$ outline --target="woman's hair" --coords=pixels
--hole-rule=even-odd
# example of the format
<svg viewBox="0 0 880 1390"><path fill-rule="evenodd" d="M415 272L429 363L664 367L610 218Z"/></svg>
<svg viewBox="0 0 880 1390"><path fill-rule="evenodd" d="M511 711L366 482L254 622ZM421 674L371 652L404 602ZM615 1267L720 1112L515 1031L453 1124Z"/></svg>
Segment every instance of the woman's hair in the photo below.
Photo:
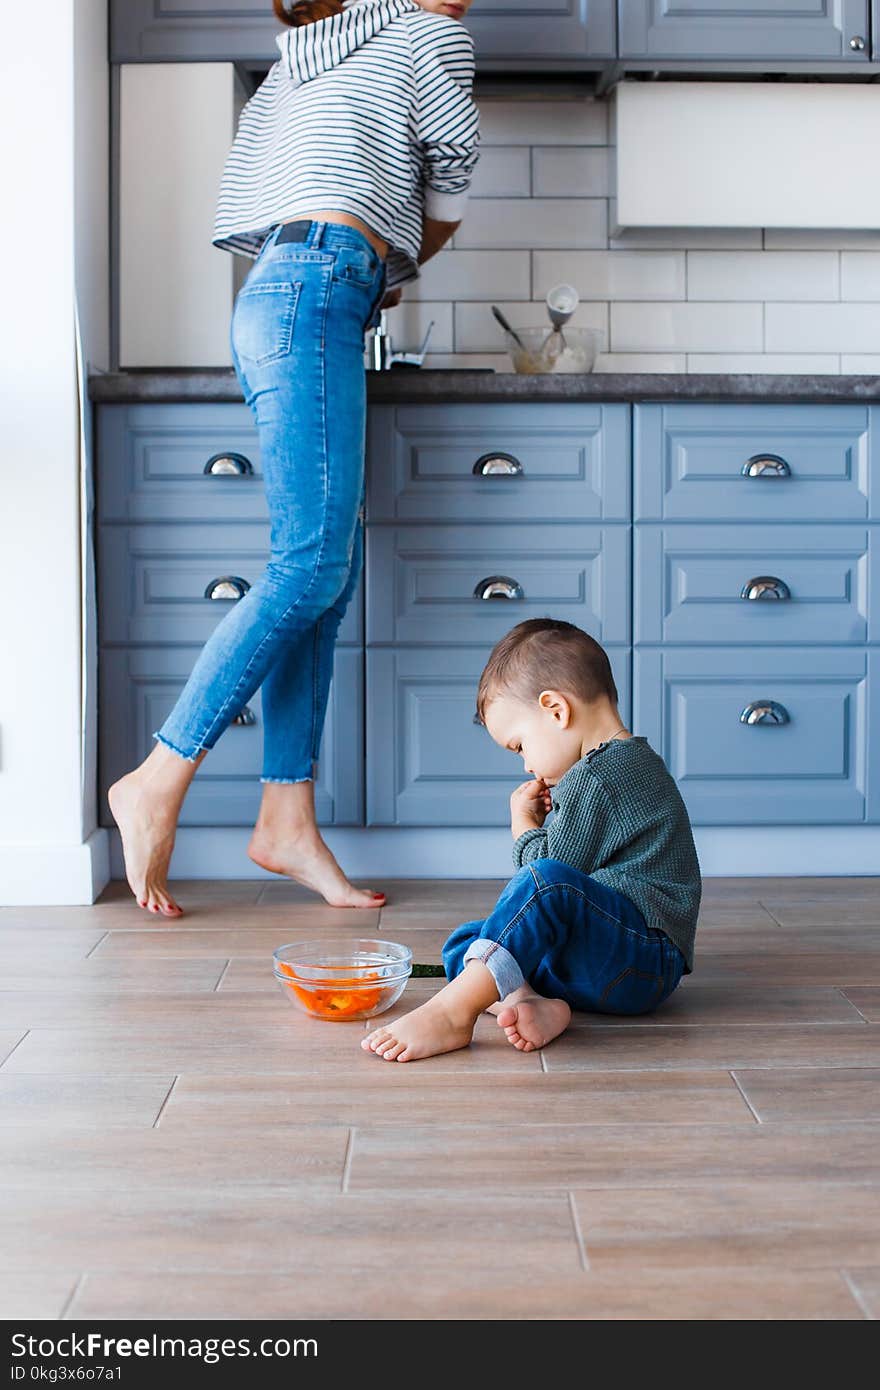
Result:
<svg viewBox="0 0 880 1390"><path fill-rule="evenodd" d="M590 703L605 695L617 705L618 695L606 651L589 635L570 623L548 618L537 618L521 622L499 640L492 651L480 679L477 697L477 714L480 722L484 722L486 709L493 698L500 695L508 695L525 703L536 700L544 689L556 689Z"/></svg>
<svg viewBox="0 0 880 1390"><path fill-rule="evenodd" d="M342 0L299 0L289 9L283 0L273 0L274 13L280 22L292 27L303 26L343 12Z"/></svg>

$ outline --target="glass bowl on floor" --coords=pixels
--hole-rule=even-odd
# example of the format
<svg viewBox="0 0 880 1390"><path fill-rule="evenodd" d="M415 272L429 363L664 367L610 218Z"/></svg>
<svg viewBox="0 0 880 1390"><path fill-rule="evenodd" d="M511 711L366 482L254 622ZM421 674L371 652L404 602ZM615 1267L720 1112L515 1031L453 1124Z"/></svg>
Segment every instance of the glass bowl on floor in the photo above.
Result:
<svg viewBox="0 0 880 1390"><path fill-rule="evenodd" d="M273 954L273 971L275 979L287 999L310 1016L329 1021L355 1021L370 1018L389 1009L403 993L412 970L412 952L407 946L389 941L338 936L328 936L291 943L280 947Z"/></svg>

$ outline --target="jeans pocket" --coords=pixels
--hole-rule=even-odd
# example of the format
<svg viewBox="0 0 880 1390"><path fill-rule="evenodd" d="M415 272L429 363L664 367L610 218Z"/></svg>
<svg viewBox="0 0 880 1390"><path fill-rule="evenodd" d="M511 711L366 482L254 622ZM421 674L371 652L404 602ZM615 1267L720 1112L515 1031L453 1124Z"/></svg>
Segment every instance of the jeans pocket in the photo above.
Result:
<svg viewBox="0 0 880 1390"><path fill-rule="evenodd" d="M372 289L382 260L366 240L363 248L348 246L340 247L336 249L333 277L336 281L351 284L364 289Z"/></svg>
<svg viewBox="0 0 880 1390"><path fill-rule="evenodd" d="M260 281L243 287L238 295L234 309L231 328L232 345L241 361L257 365L265 365L288 355L291 349L297 305L302 286L301 282L281 281Z"/></svg>
<svg viewBox="0 0 880 1390"><path fill-rule="evenodd" d="M662 975L642 971L630 966L622 970L605 988L599 1000L599 1007L602 1012L625 1014L637 1014L649 1012L657 1005L664 990L664 979Z"/></svg>

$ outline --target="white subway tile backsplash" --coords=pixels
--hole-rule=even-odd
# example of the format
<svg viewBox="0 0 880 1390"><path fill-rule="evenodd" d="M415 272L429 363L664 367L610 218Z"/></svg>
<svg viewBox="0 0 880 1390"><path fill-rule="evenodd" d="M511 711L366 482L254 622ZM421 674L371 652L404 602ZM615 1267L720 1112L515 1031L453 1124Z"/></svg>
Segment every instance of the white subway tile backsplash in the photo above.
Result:
<svg viewBox="0 0 880 1390"><path fill-rule="evenodd" d="M595 372L848 373L880 375L880 231L660 227L617 230L606 102L592 98L548 97L545 87L539 100L480 97L482 148L464 218L451 244L422 268L420 278L406 287L401 305L388 313L393 342L402 351L415 351L431 318L436 320L425 365L513 368L488 305L495 301L516 326L549 326L543 298L551 286L566 280L577 287L582 301L572 323L600 328L604 337Z"/></svg>
<svg viewBox="0 0 880 1390"><path fill-rule="evenodd" d="M501 248L568 247L604 247L607 243L607 204L605 199L486 199L472 198L468 200L467 213L456 235L456 248L497 247Z"/></svg>
<svg viewBox="0 0 880 1390"><path fill-rule="evenodd" d="M845 300L880 300L880 252L861 252L843 251L841 255L841 298Z"/></svg>
<svg viewBox="0 0 880 1390"><path fill-rule="evenodd" d="M777 374L836 374L840 372L839 358L833 354L759 354L689 353L687 357L687 370L694 373Z"/></svg>
<svg viewBox="0 0 880 1390"><path fill-rule="evenodd" d="M848 303L803 305L767 303L766 308L766 350L773 351L880 352L880 313L875 303Z"/></svg>
<svg viewBox="0 0 880 1390"><path fill-rule="evenodd" d="M840 372L844 374L865 375L880 375L880 352L873 354L841 354Z"/></svg>
<svg viewBox="0 0 880 1390"><path fill-rule="evenodd" d="M714 347L731 350L759 350L762 346L762 304L692 303L621 302L610 304L610 346L612 351L705 351Z"/></svg>
<svg viewBox="0 0 880 1390"><path fill-rule="evenodd" d="M535 147L532 151L533 194L540 197L607 197L609 193L609 169L608 152L605 147L589 148L570 147L566 148Z"/></svg>
<svg viewBox="0 0 880 1390"><path fill-rule="evenodd" d="M778 251L725 252L692 250L687 252L687 297L691 300L836 300L840 297L839 254L835 251L811 252Z"/></svg>
<svg viewBox="0 0 880 1390"><path fill-rule="evenodd" d="M444 353L453 351L453 305L448 302L438 302L404 297L398 304L387 311L387 325L394 351L412 352L419 350L430 321L434 322L427 345L433 353Z"/></svg>
<svg viewBox="0 0 880 1390"><path fill-rule="evenodd" d="M564 281L574 285L583 299L601 299L610 300L683 299L685 295L685 252L631 251L548 252L536 251L533 260L533 296L542 299L551 287Z"/></svg>
<svg viewBox="0 0 880 1390"><path fill-rule="evenodd" d="M407 296L414 295L421 299L461 301L495 299L529 299L531 290L530 251L469 251L457 250L441 251L421 268L420 279L404 289Z"/></svg>
<svg viewBox="0 0 880 1390"><path fill-rule="evenodd" d="M482 145L526 144L531 145L607 145L607 104L591 97L581 101L571 100L508 101L485 98L480 103L480 129Z"/></svg>
<svg viewBox="0 0 880 1390"><path fill-rule="evenodd" d="M491 312L491 303L461 303L456 305L454 339L456 352L490 352L504 349L504 334ZM494 301L514 329L546 327L548 334L553 330L546 306L543 302L507 302L499 299ZM571 326L594 327L602 332L601 351L607 346L607 320L608 306L603 303L589 303L580 305L570 321Z"/></svg>
<svg viewBox="0 0 880 1390"><path fill-rule="evenodd" d="M636 373L680 373L688 370L686 354L668 354L654 353L642 354L604 353L597 356L593 372Z"/></svg>
<svg viewBox="0 0 880 1390"><path fill-rule="evenodd" d="M489 147L483 149L473 177L470 190L471 198L529 197L532 191L531 176L531 149L527 145L504 147Z"/></svg>

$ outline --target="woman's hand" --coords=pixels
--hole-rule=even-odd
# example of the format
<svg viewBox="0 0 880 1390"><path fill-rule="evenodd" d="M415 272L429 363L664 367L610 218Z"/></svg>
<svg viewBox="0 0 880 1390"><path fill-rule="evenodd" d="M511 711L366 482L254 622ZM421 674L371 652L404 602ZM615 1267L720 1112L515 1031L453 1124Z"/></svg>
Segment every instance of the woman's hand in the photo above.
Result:
<svg viewBox="0 0 880 1390"><path fill-rule="evenodd" d="M396 288L389 291L385 296L380 307L384 310L395 306L400 302L402 293L402 288Z"/></svg>
<svg viewBox="0 0 880 1390"><path fill-rule="evenodd" d="M551 792L544 779L537 778L523 783L511 793L510 804L512 829L516 839L527 828L541 828L552 807Z"/></svg>

